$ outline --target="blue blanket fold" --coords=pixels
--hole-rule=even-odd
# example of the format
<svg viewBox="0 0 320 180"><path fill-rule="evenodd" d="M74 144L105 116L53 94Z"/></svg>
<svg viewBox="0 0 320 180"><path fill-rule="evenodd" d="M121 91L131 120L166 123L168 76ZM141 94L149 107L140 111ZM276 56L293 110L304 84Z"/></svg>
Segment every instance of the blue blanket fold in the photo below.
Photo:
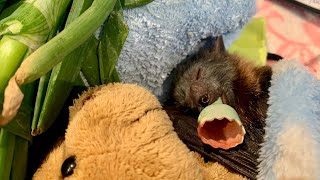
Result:
<svg viewBox="0 0 320 180"><path fill-rule="evenodd" d="M273 76L271 82L268 115L266 122L266 132L260 153L260 160L258 180L264 180L289 179L320 179L320 89L320 81L315 78L303 65L296 61L283 61L273 66Z"/></svg>
<svg viewBox="0 0 320 180"><path fill-rule="evenodd" d="M189 54L198 50L201 45L201 41L207 37L236 32L246 24L254 14L256 9L255 1L249 0L228 0L226 1L214 0L155 0L153 2L141 7L130 9L126 9L124 12L125 19L128 24L130 31L117 64L117 69L123 82L136 83L145 87L150 90L159 97L160 101L164 98L165 94L168 89L164 81L175 66ZM229 46L233 40L238 37L233 35L229 36L223 37Z"/></svg>

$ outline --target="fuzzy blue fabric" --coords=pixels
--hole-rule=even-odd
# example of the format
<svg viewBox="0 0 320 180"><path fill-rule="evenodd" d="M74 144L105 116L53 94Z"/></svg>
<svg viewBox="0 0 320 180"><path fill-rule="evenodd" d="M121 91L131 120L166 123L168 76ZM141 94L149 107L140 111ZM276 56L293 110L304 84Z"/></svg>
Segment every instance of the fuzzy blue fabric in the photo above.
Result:
<svg viewBox="0 0 320 180"><path fill-rule="evenodd" d="M227 0L223 1L219 0L156 0L144 6L136 8L124 10L124 16L130 30L116 67L119 73L122 82L132 83L136 83L148 89L158 96L160 101L163 100L163 96L169 87L164 82L174 67L188 55L198 50L201 45L201 41L206 38L212 36L217 36L223 34L228 34L224 37L227 47L237 38L237 33L250 19L255 13L256 8L255 1L251 0ZM234 32L228 36L229 32Z"/></svg>
<svg viewBox="0 0 320 180"><path fill-rule="evenodd" d="M283 61L273 66L273 76L271 82L268 115L266 122L265 135L260 154L259 176L258 177L259 180L294 179L320 179L320 90L320 81L315 78L302 64L296 61Z"/></svg>

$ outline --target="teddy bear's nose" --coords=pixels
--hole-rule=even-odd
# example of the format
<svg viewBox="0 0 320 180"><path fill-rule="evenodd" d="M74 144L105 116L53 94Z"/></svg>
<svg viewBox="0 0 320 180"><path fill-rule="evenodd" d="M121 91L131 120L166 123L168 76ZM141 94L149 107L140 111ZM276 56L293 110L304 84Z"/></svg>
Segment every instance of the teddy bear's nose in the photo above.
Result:
<svg viewBox="0 0 320 180"><path fill-rule="evenodd" d="M67 158L64 162L61 167L61 172L63 177L67 177L73 174L74 170L76 166L75 160L75 156L70 156L72 157Z"/></svg>

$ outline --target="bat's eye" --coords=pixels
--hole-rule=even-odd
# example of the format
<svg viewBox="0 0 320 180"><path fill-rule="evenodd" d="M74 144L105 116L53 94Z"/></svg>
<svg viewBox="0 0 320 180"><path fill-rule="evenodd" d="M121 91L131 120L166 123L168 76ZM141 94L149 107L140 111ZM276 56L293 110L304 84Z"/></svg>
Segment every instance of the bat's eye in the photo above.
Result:
<svg viewBox="0 0 320 180"><path fill-rule="evenodd" d="M208 95L207 94L202 96L201 96L198 103L203 107L207 107L205 106L209 105L210 99Z"/></svg>
<svg viewBox="0 0 320 180"><path fill-rule="evenodd" d="M74 170L76 166L75 160L75 156L70 156L72 157L67 158L62 165L61 170L62 175L63 177L67 177L73 174L74 172Z"/></svg>

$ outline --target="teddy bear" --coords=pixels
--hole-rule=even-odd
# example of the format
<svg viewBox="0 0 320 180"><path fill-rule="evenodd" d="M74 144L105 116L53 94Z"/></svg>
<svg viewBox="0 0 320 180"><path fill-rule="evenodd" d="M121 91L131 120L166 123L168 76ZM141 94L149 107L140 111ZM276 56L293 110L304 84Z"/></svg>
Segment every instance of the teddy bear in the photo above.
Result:
<svg viewBox="0 0 320 180"><path fill-rule="evenodd" d="M136 84L114 83L94 87L89 89L80 96L69 109L69 123L65 135L65 140L58 145L48 154L46 159L33 176L33 180L54 179L107 179L124 180L133 179L199 179L242 180L246 178L226 168L217 162L211 162L205 163L202 157L198 154L188 149L187 147L179 138L173 127L172 122L155 95L148 90Z"/></svg>

